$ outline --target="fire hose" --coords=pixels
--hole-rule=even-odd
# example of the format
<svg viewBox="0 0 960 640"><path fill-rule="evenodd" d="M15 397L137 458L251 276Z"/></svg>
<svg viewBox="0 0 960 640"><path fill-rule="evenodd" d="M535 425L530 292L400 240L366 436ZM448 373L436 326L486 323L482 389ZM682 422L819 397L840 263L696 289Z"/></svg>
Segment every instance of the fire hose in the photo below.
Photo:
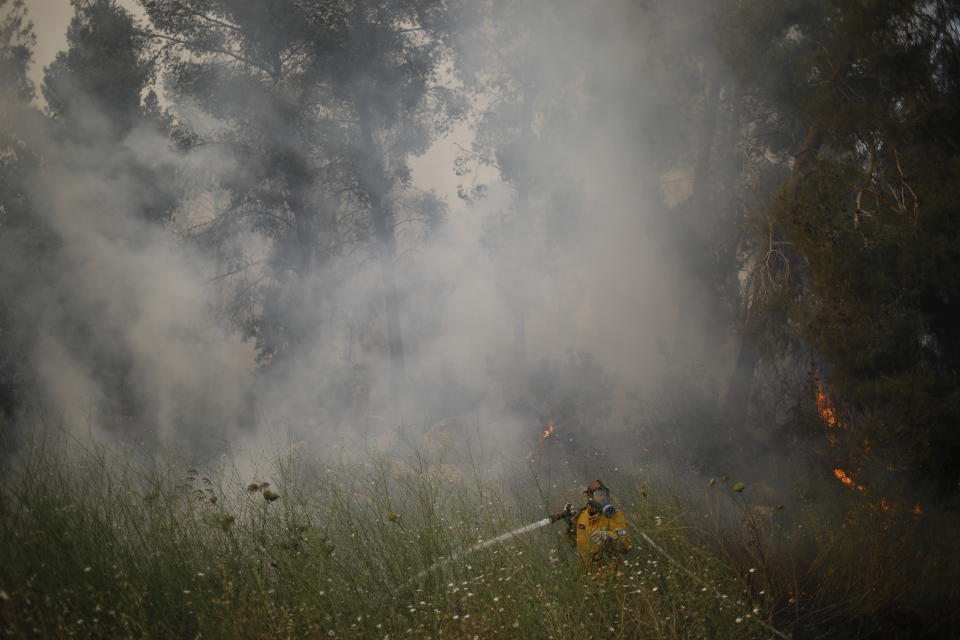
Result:
<svg viewBox="0 0 960 640"><path fill-rule="evenodd" d="M562 511L495 537L478 543L464 550L456 552L449 556L438 560L422 571L417 574L394 592L395 593L415 582L439 568L473 553L519 536L525 533L539 529L559 520L569 518L575 515L572 505L567 503ZM642 539L671 563L706 587L708 583L678 562L655 543L645 532L641 531L640 535ZM768 623L758 618L754 618L755 622L771 633L785 640L790 640L791 636L777 629ZM714 594L721 598L721 594L714 588Z"/></svg>
<svg viewBox="0 0 960 640"><path fill-rule="evenodd" d="M712 585L710 585L697 575L679 563L662 549L644 532L639 532L643 540L675 566L701 584L706 588L712 588L715 596L722 600L725 597ZM755 617L754 621L770 632L785 640L791 640L791 636L777 629L760 618Z"/></svg>

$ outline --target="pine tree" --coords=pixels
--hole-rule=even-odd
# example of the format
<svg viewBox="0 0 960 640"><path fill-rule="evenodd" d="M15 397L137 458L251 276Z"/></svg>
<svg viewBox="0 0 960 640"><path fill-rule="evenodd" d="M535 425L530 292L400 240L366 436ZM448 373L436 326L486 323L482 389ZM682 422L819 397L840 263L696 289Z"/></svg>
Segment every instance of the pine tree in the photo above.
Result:
<svg viewBox="0 0 960 640"><path fill-rule="evenodd" d="M148 87L154 76L153 58L149 51L149 43L135 24L133 17L113 0L74 0L75 14L67 30L67 49L58 53L54 60L45 70L42 92L50 113L60 126L58 135L63 143L86 149L90 158L100 163L104 157L116 165L116 173L131 176L135 183L130 189L137 199L138 215L157 222L169 220L180 198L174 183L174 169L136 156L127 145L126 138L138 127L159 136L165 136L167 122L159 109L156 94Z"/></svg>
<svg viewBox="0 0 960 640"><path fill-rule="evenodd" d="M380 267L384 297L384 334L396 388L402 376L404 354L400 316L402 304L395 281L397 207L410 188L409 156L424 152L436 136L447 128L458 107L451 93L438 85L439 65L450 55L450 20L459 3L386 0L379 2L285 2L269 6L247 0L197 1L193 0L143 1L156 30L154 38L170 47L171 90L228 125L222 137L199 142L217 142L233 148L242 170L222 184L231 194L230 206L208 225L213 236L223 237L245 227L266 235L275 246L266 265L267 285L259 278L254 305L246 304L246 326L264 356L278 363L318 336L323 294L313 277L336 255L370 240ZM425 219L439 210L435 200L420 208ZM242 271L253 262L241 257L230 271ZM291 314L284 304L301 311Z"/></svg>
<svg viewBox="0 0 960 640"><path fill-rule="evenodd" d="M741 359L728 395L728 415L737 423L743 420L756 366L761 357L775 358L791 345L804 344L828 375L828 381L855 434L852 456L861 460L867 448L892 468L909 468L923 478L936 479L948 494L955 490L958 451L957 410L957 280L950 265L957 259L956 176L958 146L950 124L957 116L958 39L956 7L944 2L898 2L840 3L813 1L775 7L765 3L742 3L735 23L745 31L729 52L748 89L756 93L750 108L782 133L786 146L773 139L763 154L774 158L785 149L793 149L789 173L765 210L764 229L752 246L754 270L746 291L749 313Z"/></svg>
<svg viewBox="0 0 960 640"><path fill-rule="evenodd" d="M960 254L956 175L960 164L960 146L952 125L960 114L960 40L955 29L960 13L951 3L877 2L868 7L850 6L835 26L837 38L852 44L843 80L810 104L830 151L816 166L794 202L781 202L777 213L805 262L804 295L790 311L802 334L830 366L830 380L838 399L848 407L858 434L894 468L908 468L918 477L936 480L946 495L956 494L960 456L960 394L960 281L955 270Z"/></svg>
<svg viewBox="0 0 960 640"><path fill-rule="evenodd" d="M0 0L0 131L0 402L0 417L11 418L23 405L32 387L29 357L37 338L35 318L31 314L31 309L17 303L29 290L33 275L40 264L38 260L49 240L45 230L35 217L28 187L29 180L39 169L41 162L32 133L40 125L41 116L31 104L35 90L27 75L36 40L23 0ZM29 247L29 263L19 259L24 247Z"/></svg>

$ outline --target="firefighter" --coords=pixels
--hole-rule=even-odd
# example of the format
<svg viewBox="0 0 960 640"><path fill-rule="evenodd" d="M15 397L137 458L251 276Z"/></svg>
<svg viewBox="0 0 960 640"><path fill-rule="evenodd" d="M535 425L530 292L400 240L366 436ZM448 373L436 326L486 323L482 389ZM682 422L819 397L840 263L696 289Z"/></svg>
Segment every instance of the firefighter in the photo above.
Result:
<svg viewBox="0 0 960 640"><path fill-rule="evenodd" d="M624 513L610 503L610 491L599 479L586 486L584 493L587 497L587 504L577 513L569 513L566 519L570 541L574 544L587 573L599 579L604 579L617 573L622 556L633 548L633 543L628 533Z"/></svg>

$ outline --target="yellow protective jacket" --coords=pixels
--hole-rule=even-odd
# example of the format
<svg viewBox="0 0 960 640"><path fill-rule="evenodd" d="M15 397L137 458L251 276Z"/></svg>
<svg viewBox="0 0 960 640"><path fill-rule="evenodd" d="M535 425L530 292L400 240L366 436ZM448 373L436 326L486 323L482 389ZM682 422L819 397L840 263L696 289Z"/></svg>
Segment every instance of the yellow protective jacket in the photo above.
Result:
<svg viewBox="0 0 960 640"><path fill-rule="evenodd" d="M599 513L591 514L588 508L584 508L578 515L574 523L573 536L576 548L588 572L593 573L611 569L615 571L619 564L621 556L633 549L633 542L627 530L626 518L619 508L611 518Z"/></svg>

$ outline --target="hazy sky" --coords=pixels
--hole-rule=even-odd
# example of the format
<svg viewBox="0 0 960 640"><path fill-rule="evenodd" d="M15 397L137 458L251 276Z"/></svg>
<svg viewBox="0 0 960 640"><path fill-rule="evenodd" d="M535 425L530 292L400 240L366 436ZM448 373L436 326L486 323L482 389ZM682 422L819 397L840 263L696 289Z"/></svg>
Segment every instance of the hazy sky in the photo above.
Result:
<svg viewBox="0 0 960 640"><path fill-rule="evenodd" d="M42 80L43 68L52 61L57 51L63 48L65 41L65 34L73 9L69 0L27 0L29 15L34 23L37 37L37 46L35 52L33 65L30 71L31 79L39 86Z"/></svg>

